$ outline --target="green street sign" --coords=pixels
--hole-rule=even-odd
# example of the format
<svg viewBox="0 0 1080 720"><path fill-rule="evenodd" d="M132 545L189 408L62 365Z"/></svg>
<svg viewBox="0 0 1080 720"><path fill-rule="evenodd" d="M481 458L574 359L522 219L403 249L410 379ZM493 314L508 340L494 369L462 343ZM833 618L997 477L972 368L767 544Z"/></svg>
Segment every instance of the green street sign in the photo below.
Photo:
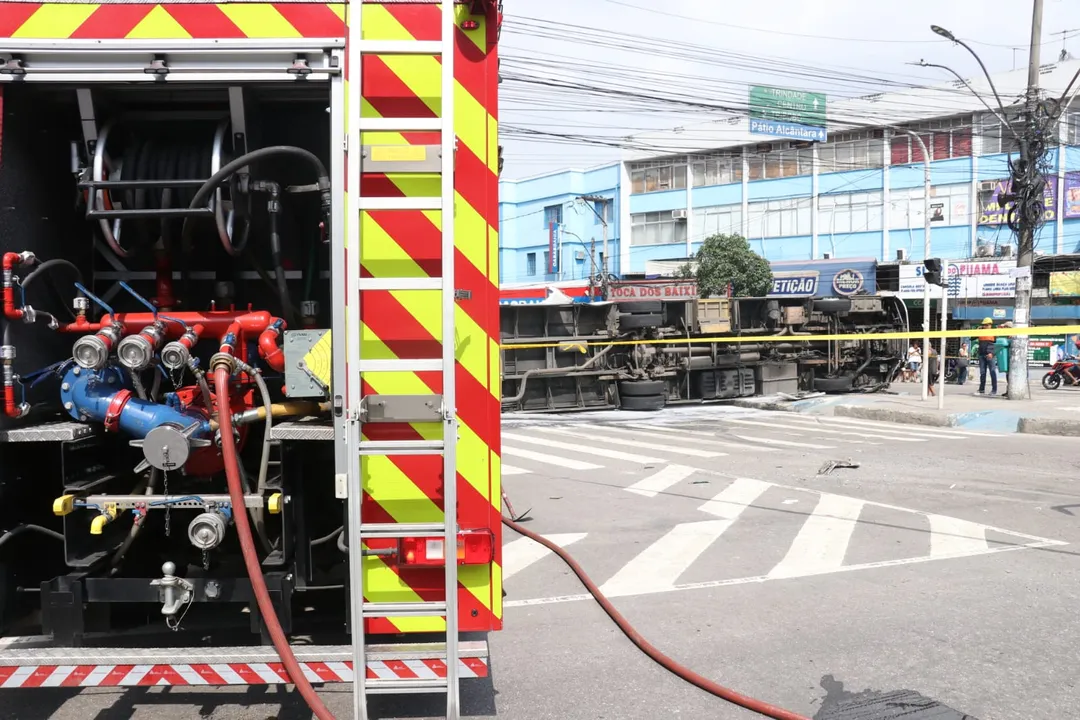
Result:
<svg viewBox="0 0 1080 720"><path fill-rule="evenodd" d="M826 94L766 86L751 86L749 96L749 114L751 120L760 120L824 128L826 124Z"/></svg>

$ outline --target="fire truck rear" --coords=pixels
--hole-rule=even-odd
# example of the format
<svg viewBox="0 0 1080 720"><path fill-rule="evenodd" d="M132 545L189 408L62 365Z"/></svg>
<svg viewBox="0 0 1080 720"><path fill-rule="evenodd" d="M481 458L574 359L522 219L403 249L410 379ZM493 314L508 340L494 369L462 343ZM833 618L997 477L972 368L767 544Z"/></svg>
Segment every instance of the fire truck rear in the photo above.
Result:
<svg viewBox="0 0 1080 720"><path fill-rule="evenodd" d="M354 717L365 718L369 693L445 693L448 718L458 718L459 680L488 676L487 634L501 628L497 182L497 46L501 13L494 0L356 2L0 3L0 248L3 252L2 416L0 434L0 688L297 683L319 718L330 717L310 685L354 681Z"/></svg>

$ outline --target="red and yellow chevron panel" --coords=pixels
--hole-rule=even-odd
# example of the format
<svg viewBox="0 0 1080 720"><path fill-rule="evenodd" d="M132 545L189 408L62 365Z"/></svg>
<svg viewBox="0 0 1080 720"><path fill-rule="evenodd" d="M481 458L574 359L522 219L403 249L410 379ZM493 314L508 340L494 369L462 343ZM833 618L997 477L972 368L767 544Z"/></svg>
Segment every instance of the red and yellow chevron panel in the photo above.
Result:
<svg viewBox="0 0 1080 720"><path fill-rule="evenodd" d="M0 2L0 37L24 39L227 39L252 38L266 39L307 38L339 38L345 35L345 6L341 3L220 3L216 4L130 3L28 3Z"/></svg>
<svg viewBox="0 0 1080 720"><path fill-rule="evenodd" d="M465 631L498 630L502 623L500 417L500 375L498 298L497 57L497 11L492 9L487 17L469 14L467 6L457 6L458 27L456 31L454 128L459 141L455 163L455 288L469 296L456 302L455 337L442 337L440 291L362 291L360 301L361 356L366 359L439 359L443 342L453 342L456 349L457 414L460 425L457 456L458 519L461 529L490 529L495 535L495 562L486 566L459 566L460 630ZM361 211L360 269L364 278L437 277L442 274L441 229L444 218L441 211ZM364 522L439 522L443 521L441 457L379 456L362 458ZM362 61L362 117L429 118L441 116L441 60L435 56L369 55ZM363 4L362 29L365 40L440 40L441 6L430 2L370 3ZM444 599L442 570L403 570L377 556L365 557L365 597L374 603ZM439 174L367 173L361 177L361 194L370 197L440 196ZM441 394L441 372L364 372L361 394ZM366 425L365 440L440 439L441 423ZM426 632L446 629L442 618L390 618L367 620L368 633ZM361 145L438 145L439 132L364 132ZM477 21L477 29L461 29L464 20Z"/></svg>

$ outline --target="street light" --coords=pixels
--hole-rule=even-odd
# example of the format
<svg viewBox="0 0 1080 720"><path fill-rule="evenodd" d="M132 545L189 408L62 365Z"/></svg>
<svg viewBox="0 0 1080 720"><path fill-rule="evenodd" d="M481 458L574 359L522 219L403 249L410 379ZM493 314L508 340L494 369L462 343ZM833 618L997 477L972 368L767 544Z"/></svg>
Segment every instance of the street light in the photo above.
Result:
<svg viewBox="0 0 1080 720"><path fill-rule="evenodd" d="M951 32L946 29L936 25L931 25L930 28L936 34L964 47L976 60L983 71L986 78L1001 111L1002 115L1005 115L1004 106L991 77L985 65L977 53L967 44L958 38Z"/></svg>

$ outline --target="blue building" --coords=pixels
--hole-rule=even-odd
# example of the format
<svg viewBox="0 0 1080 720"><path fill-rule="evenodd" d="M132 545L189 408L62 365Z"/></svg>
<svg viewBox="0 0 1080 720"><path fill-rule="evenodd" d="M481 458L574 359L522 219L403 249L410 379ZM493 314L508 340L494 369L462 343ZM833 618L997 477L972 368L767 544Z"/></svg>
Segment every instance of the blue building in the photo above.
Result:
<svg viewBox="0 0 1080 720"><path fill-rule="evenodd" d="M872 258L883 264L922 260L924 253L924 219L928 206L932 230L931 255L950 259L1015 257L1014 241L997 200L1008 177L1007 154L1019 150L1007 127L959 82L948 85L828 102L829 137L825 143L797 142L749 133L747 118L738 116L637 137L637 145L664 148L664 155L629 153L619 163L588 170L572 170L501 183L502 281L506 283L580 279L599 266L604 225L595 211L601 206L607 221L608 270L622 276L663 274L697 251L705 237L718 232L736 232L748 238L754 250L773 262L818 261L825 259ZM1038 254L1080 253L1080 104L1070 100L1059 124L1059 146L1051 151L1046 223L1036 240ZM1044 67L1039 81L1047 97L1059 97L1080 66L1080 61L1068 60ZM1005 103L1018 103L1023 98L1027 72L1020 70L993 78ZM924 199L923 147L908 132L923 140L931 160L930 202ZM970 83L983 96L993 98L986 81ZM599 204L581 197L611 198Z"/></svg>

